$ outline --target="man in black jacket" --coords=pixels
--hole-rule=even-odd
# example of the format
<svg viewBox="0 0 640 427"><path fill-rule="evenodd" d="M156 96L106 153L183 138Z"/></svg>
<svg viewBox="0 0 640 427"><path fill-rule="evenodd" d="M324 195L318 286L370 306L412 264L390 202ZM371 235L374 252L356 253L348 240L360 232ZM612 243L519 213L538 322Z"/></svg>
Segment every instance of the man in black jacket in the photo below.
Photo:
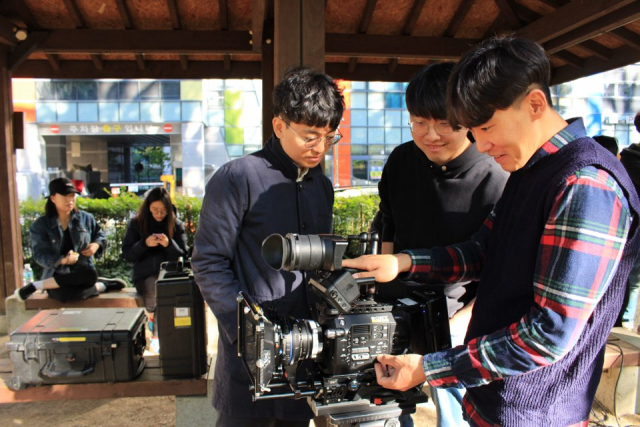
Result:
<svg viewBox="0 0 640 427"><path fill-rule="evenodd" d="M217 319L220 332L213 390L213 405L218 411L217 427L266 426L307 426L313 414L305 400L274 400L252 403L249 377L236 349L236 297L241 290L247 293L258 303L276 309L280 315L310 319L311 313L307 296L305 273L300 271L285 272L272 270L261 257L261 245L264 239L274 233L284 235L288 233L311 234L331 233L332 227L333 187L324 175L320 164L329 148L341 138L338 129L344 107L343 96L331 78L308 68L298 68L288 72L283 81L274 88L273 99L274 104L273 135L262 150L226 164L216 172L207 185L201 213L200 224L195 237L192 261L196 281Z"/></svg>

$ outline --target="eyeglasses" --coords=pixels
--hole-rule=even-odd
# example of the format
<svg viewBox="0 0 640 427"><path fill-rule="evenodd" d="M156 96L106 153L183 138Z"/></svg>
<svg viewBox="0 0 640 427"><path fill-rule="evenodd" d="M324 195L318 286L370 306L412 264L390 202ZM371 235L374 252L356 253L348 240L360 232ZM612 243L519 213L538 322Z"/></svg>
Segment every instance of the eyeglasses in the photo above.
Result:
<svg viewBox="0 0 640 427"><path fill-rule="evenodd" d="M342 137L342 135L337 128L335 135L330 135L315 137L308 137L306 138L300 135L283 119L282 119L286 126L304 142L304 146L308 149L311 149L315 147L320 143L324 141L329 147L338 143Z"/></svg>
<svg viewBox="0 0 640 427"><path fill-rule="evenodd" d="M442 136L447 136L452 134L459 129L455 129L448 122L444 121L440 121L435 123L434 128L435 132ZM429 133L430 125L426 123L416 122L410 122L409 125L412 133L416 136L423 136Z"/></svg>
<svg viewBox="0 0 640 427"><path fill-rule="evenodd" d="M167 213L167 211L165 210L158 210L150 209L151 213L155 215L166 215Z"/></svg>

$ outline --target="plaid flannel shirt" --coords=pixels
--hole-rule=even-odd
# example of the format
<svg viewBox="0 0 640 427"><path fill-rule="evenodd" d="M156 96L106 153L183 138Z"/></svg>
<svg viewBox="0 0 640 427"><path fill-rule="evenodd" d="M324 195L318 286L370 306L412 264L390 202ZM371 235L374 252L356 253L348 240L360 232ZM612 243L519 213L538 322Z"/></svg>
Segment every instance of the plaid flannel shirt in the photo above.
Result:
<svg viewBox="0 0 640 427"><path fill-rule="evenodd" d="M423 359L424 370L429 384L436 387L476 387L510 376L522 374L551 364L562 358L574 345L597 304L612 280L623 252L631 224L631 215L627 200L617 182L605 171L589 165L571 175L557 194L540 241L532 285L534 289L534 303L530 312L506 329L472 339L465 345L441 352L425 355ZM423 250L404 251L412 257L412 266L407 279L427 278L450 282L479 279L485 257L486 239L491 232L496 213L492 212L481 229L470 241L460 244ZM578 120L554 136L535 153L525 167L529 167L542 158L553 154L585 132L582 121ZM597 256L601 264L596 274L590 274L579 268L580 263ZM481 425L483 421L468 400L465 405L471 419ZM544 326L550 324L561 325L550 330ZM609 213L603 221L603 210ZM480 286L492 286L489 282Z"/></svg>

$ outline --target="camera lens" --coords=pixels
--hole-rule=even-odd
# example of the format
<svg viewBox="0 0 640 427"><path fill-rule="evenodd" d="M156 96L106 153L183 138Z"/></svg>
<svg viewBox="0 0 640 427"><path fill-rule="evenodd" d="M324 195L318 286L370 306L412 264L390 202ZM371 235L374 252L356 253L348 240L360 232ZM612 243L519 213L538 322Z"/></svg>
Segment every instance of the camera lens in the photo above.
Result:
<svg viewBox="0 0 640 427"><path fill-rule="evenodd" d="M284 237L278 234L273 234L266 238L263 242L261 250L262 256L269 266L277 270L283 269L287 271L298 270L316 270L322 268L329 261L333 261L333 253L331 244L326 245L324 241L320 235L306 235L288 234Z"/></svg>
<svg viewBox="0 0 640 427"><path fill-rule="evenodd" d="M322 331L320 326L316 321L305 319L294 319L287 326L287 331L282 330L282 353L284 365L290 365L306 359L314 360L321 354L323 347L321 336Z"/></svg>

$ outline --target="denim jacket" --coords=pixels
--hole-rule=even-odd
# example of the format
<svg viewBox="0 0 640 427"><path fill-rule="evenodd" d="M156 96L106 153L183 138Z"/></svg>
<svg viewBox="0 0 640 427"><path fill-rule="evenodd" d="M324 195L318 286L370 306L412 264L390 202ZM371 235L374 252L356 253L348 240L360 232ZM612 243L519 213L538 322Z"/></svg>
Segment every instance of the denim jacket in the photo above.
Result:
<svg viewBox="0 0 640 427"><path fill-rule="evenodd" d="M70 267L60 263L65 256L60 254L64 232L57 217L51 217L43 215L36 220L30 227L30 234L34 260L43 267L42 280L52 277L55 273L67 275L70 271ZM100 257L105 250L107 241L105 236L92 214L82 211L72 212L70 221L68 225L74 250L80 254L76 265L95 268L91 257L85 256L80 253L91 243L98 243L100 247L94 256Z"/></svg>

